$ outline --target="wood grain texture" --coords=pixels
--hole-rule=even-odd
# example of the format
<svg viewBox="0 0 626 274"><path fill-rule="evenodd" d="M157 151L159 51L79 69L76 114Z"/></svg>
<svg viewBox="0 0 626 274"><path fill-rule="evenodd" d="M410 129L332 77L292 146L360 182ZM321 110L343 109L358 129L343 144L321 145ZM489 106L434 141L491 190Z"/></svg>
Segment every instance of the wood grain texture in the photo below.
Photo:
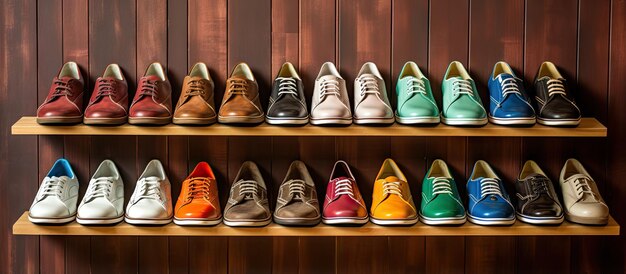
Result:
<svg viewBox="0 0 626 274"><path fill-rule="evenodd" d="M272 42L271 40L272 49L271 56L272 62L271 77L277 75L281 67L284 62L291 62L297 69L299 66L299 1L287 0L272 0L271 7L272 17L271 32Z"/></svg>

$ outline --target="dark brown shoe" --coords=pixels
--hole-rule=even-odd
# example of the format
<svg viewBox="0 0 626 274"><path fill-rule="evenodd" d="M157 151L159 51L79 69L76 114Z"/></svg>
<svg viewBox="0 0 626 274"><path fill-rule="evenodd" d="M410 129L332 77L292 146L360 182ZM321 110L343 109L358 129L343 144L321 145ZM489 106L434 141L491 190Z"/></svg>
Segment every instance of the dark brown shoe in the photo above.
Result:
<svg viewBox="0 0 626 274"><path fill-rule="evenodd" d="M294 161L290 166L286 176L279 189L276 207L274 214L274 221L279 224L285 225L304 226L312 226L318 224L321 220L321 215L314 183L304 163L300 161Z"/></svg>
<svg viewBox="0 0 626 274"><path fill-rule="evenodd" d="M83 119L83 97L84 83L80 69L75 62L67 62L61 69L57 77L54 78L48 95L45 100L37 110L37 122L40 124L57 124L80 123Z"/></svg>
<svg viewBox="0 0 626 274"><path fill-rule="evenodd" d="M217 117L215 110L214 97L214 85L206 65L203 63L197 63L191 70L188 76L185 77L181 94L177 104L172 123L184 125L186 124L193 125L211 124L215 122Z"/></svg>
<svg viewBox="0 0 626 274"><path fill-rule="evenodd" d="M129 115L129 124L161 125L170 123L172 118L172 109L171 86L167 78L166 73L160 63L153 63L148 68L144 76L140 79L135 96L130 108Z"/></svg>
<svg viewBox="0 0 626 274"><path fill-rule="evenodd" d="M525 164L516 183L517 199L517 218L521 221L534 224L559 224L563 222L564 218L563 210L551 181L534 161L529 160Z"/></svg>
<svg viewBox="0 0 626 274"><path fill-rule="evenodd" d="M126 123L128 116L128 89L126 80L120 68L117 64L110 64L106 69L102 77L98 78L89 103L85 111L84 123L92 125L117 125Z"/></svg>
<svg viewBox="0 0 626 274"><path fill-rule="evenodd" d="M232 73L226 84L226 91L218 115L218 121L221 123L260 123L264 121L264 113L260 103L258 85L251 70L246 63L240 63L234 68Z"/></svg>
<svg viewBox="0 0 626 274"><path fill-rule="evenodd" d="M259 170L255 163L250 161L245 161L242 165L235 179L230 191L230 195L226 206L224 210L224 214L223 223L229 226L264 226L270 223L272 216L269 207L266 186Z"/></svg>

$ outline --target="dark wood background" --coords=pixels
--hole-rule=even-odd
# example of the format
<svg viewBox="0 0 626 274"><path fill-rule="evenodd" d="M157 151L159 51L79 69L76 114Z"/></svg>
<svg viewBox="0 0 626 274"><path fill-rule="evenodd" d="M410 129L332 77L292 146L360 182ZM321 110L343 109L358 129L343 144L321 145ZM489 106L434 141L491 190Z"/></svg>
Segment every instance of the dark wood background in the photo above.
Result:
<svg viewBox="0 0 626 274"><path fill-rule="evenodd" d="M344 158L353 166L362 192L370 203L372 182L385 156L395 158L410 179L415 198L419 198L421 180L431 160L441 157L451 165L461 186L476 160L487 159L509 183L515 179L524 160L536 159L554 180L567 157L578 157L596 178L616 220L626 226L626 212L623 201L626 197L626 126L626 1L617 0L213 0L1 0L0 11L0 195L0 273L108 273L112 272L173 273L269 272L282 273L384 273L624 273L626 237L228 237L60 237L12 236L11 225L29 207L41 179L57 157L68 157L78 174L84 191L91 173L106 157L115 160L124 176L126 197L132 193L135 180L150 159L160 158L169 170L175 198L186 175L198 161L208 161L217 172L222 198L243 160L255 160L265 173L273 195L291 161L299 158L308 164L322 195L333 161ZM281 63L289 60L300 69L308 96L321 63L333 60L350 83L364 61L374 61L381 70L391 91L404 61L415 60L430 79L439 99L441 80L449 61L458 60L467 65L486 103L486 82L495 61L506 60L529 83L543 60L552 60L576 87L576 96L586 116L595 116L609 128L609 138L435 138L259 137L90 137L10 136L10 126L22 115L34 115L60 65L69 60L77 61L90 76L89 88L109 63L119 63L133 87L150 62L159 61L167 66L177 99L181 82L189 67L199 60L207 63L217 84L218 105L229 70L239 61L249 62L259 80L266 104L270 84Z"/></svg>

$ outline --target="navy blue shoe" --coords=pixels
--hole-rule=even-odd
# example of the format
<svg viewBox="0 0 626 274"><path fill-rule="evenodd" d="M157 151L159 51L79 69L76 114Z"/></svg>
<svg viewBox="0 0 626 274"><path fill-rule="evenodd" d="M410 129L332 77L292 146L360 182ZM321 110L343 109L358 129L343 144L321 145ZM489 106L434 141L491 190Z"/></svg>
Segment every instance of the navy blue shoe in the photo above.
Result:
<svg viewBox="0 0 626 274"><path fill-rule="evenodd" d="M490 96L490 102L489 121L494 124L505 125L533 125L536 121L535 112L530 101L530 97L526 94L522 80L516 77L513 71L507 63L502 61L495 64L492 74L489 80L488 85Z"/></svg>
<svg viewBox="0 0 626 274"><path fill-rule="evenodd" d="M471 176L467 183L467 191L469 196L468 215L468 220L473 223L481 225L512 225L515 221L515 210L505 189L501 180L492 169L485 161L480 160L476 162Z"/></svg>

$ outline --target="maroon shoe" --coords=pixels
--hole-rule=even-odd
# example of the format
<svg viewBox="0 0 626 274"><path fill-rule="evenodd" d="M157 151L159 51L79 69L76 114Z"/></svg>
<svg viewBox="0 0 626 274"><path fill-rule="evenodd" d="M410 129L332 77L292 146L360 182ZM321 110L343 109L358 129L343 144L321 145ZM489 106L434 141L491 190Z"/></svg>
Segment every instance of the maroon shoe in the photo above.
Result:
<svg viewBox="0 0 626 274"><path fill-rule="evenodd" d="M48 95L37 111L37 122L40 124L59 124L80 123L83 119L83 95L84 83L80 69L75 62L67 62L61 69L57 77L54 78Z"/></svg>
<svg viewBox="0 0 626 274"><path fill-rule="evenodd" d="M323 223L328 224L365 224L369 220L366 207L355 180L346 162L342 161L337 161L331 174L330 181L327 187L326 195L323 210Z"/></svg>
<svg viewBox="0 0 626 274"><path fill-rule="evenodd" d="M130 124L161 125L170 123L172 118L172 110L171 87L164 70L160 63L153 63L148 68L144 76L140 79L134 99L131 105L128 120Z"/></svg>
<svg viewBox="0 0 626 274"><path fill-rule="evenodd" d="M110 64L106 69L103 76L98 78L89 103L85 111L84 123L91 125L115 125L124 124L128 117L128 88L126 80L120 68L117 64Z"/></svg>

